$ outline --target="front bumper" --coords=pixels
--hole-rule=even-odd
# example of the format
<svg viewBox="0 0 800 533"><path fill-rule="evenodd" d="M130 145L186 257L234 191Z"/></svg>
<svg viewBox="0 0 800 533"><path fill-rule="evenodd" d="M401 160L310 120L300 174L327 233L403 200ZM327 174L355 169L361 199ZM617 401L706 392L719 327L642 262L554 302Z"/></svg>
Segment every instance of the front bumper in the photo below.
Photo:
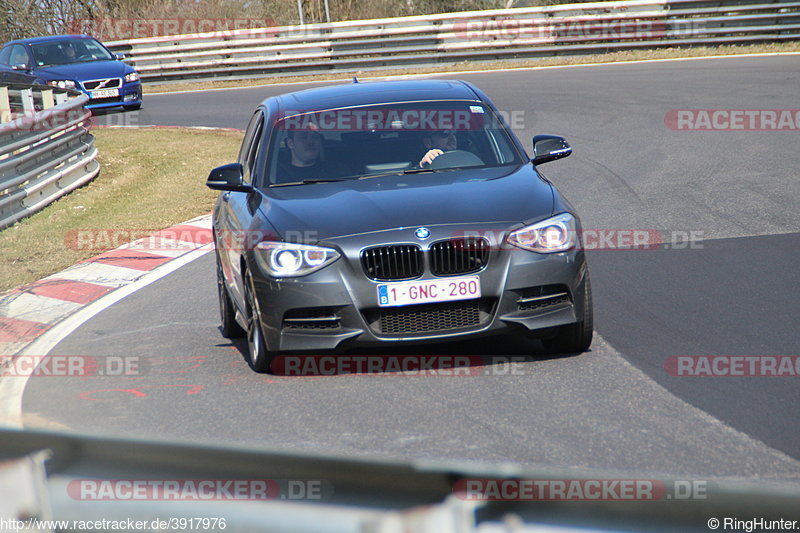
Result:
<svg viewBox="0 0 800 533"><path fill-rule="evenodd" d="M260 271L251 256L248 262L252 271L268 349L280 351L329 350L368 346L447 341L512 332L534 332L577 322L583 319L586 263L583 251L576 250L554 254L540 254L516 248L491 238L488 264L478 274L481 285L481 298L473 300L383 308L378 305L378 285L388 283L367 278L359 254L364 247L384 243L415 242L406 228L338 239L319 244L336 248L343 254L336 262L312 274L297 278L275 279ZM426 242L431 243L454 234L453 227L431 227L433 234ZM437 279L427 267L419 280ZM427 244L416 241L425 251Z"/></svg>
<svg viewBox="0 0 800 533"><path fill-rule="evenodd" d="M119 97L97 99L91 100L84 106L88 109L98 109L122 106L141 105L142 101L142 89L141 82L137 81L136 82L124 83L120 89ZM91 98L91 91L87 91L80 89Z"/></svg>

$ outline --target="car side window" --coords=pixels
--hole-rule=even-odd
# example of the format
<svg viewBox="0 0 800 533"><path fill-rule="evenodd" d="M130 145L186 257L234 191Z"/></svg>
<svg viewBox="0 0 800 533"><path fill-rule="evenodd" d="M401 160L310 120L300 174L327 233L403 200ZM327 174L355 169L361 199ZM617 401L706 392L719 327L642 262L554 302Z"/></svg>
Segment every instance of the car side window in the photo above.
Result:
<svg viewBox="0 0 800 533"><path fill-rule="evenodd" d="M494 152L497 159L497 164L505 164L516 159L514 150L508 141L508 139L503 136L497 135L493 130L487 131Z"/></svg>
<svg viewBox="0 0 800 533"><path fill-rule="evenodd" d="M263 131L263 117L259 111L257 122L255 125L252 137L243 166L244 166L244 176L243 181L246 183L253 183L257 180L256 171L256 162L260 151L262 131Z"/></svg>
<svg viewBox="0 0 800 533"><path fill-rule="evenodd" d="M29 60L28 55L23 45L13 45L11 50L10 57L10 65L29 64Z"/></svg>
<svg viewBox="0 0 800 533"><path fill-rule="evenodd" d="M10 46L3 48L0 52L0 65L9 66L10 64L10 56L12 47Z"/></svg>
<svg viewBox="0 0 800 533"><path fill-rule="evenodd" d="M246 166L247 157L249 153L252 143L252 139L255 133L257 125L261 116L261 112L259 109L252 117L248 123L237 160L243 167Z"/></svg>

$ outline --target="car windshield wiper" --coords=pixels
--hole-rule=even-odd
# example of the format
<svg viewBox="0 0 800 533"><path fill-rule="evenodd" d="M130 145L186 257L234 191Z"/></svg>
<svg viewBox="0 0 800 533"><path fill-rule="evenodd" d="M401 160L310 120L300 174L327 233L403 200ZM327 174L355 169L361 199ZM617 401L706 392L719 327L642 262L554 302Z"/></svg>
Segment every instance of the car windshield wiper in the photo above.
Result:
<svg viewBox="0 0 800 533"><path fill-rule="evenodd" d="M418 173L435 172L442 169L422 168L410 168L412 169L407 169L403 171L402 170L402 174L414 174Z"/></svg>
<svg viewBox="0 0 800 533"><path fill-rule="evenodd" d="M306 180L298 181L294 182L280 183L269 185L269 187L277 187L292 186L319 183L333 182L346 181L343 179L304 179Z"/></svg>
<svg viewBox="0 0 800 533"><path fill-rule="evenodd" d="M432 173L442 169L411 168L406 170L381 173L365 175L358 178L359 180L364 179L368 179L387 176L391 176L395 175L397 176L409 174L426 173Z"/></svg>

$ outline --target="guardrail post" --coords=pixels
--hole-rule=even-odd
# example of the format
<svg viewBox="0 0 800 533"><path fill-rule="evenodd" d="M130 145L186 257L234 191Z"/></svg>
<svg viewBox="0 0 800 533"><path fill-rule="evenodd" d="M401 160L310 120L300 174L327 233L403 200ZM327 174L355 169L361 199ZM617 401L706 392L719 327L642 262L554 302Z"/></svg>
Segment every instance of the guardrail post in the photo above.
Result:
<svg viewBox="0 0 800 533"><path fill-rule="evenodd" d="M20 91L20 95L22 106L23 113L26 117L35 114L35 106L34 102L32 89L24 89Z"/></svg>
<svg viewBox="0 0 800 533"><path fill-rule="evenodd" d="M54 106L54 99L53 90L49 89L41 90L42 100L42 105L43 109L48 109Z"/></svg>
<svg viewBox="0 0 800 533"><path fill-rule="evenodd" d="M8 95L8 91L7 87L0 87L0 123L12 122L12 118L9 100Z"/></svg>
<svg viewBox="0 0 800 533"><path fill-rule="evenodd" d="M4 86L3 99L7 102L9 92L14 100L14 113L12 117L17 115L17 95L19 91L25 116L23 120L6 122L0 125L0 230L33 213L37 212L57 199L94 178L99 173L99 164L96 160L97 149L94 145L94 137L88 134L90 111L84 107L89 100L88 95L57 89L10 83ZM56 110L62 111L66 120L52 120L51 113ZM39 93L46 111L34 109L40 98ZM59 102L59 106L53 106L54 100ZM34 101L34 91L38 91Z"/></svg>

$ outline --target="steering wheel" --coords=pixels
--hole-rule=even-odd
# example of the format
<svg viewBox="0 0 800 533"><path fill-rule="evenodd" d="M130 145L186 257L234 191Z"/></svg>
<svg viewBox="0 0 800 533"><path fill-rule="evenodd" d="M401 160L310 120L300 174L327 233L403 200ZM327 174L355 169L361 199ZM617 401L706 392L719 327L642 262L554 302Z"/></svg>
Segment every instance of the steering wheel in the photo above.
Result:
<svg viewBox="0 0 800 533"><path fill-rule="evenodd" d="M479 166L485 163L477 156L471 152L463 150L453 150L445 152L434 158L429 167L432 169L442 169L454 167L471 166Z"/></svg>

